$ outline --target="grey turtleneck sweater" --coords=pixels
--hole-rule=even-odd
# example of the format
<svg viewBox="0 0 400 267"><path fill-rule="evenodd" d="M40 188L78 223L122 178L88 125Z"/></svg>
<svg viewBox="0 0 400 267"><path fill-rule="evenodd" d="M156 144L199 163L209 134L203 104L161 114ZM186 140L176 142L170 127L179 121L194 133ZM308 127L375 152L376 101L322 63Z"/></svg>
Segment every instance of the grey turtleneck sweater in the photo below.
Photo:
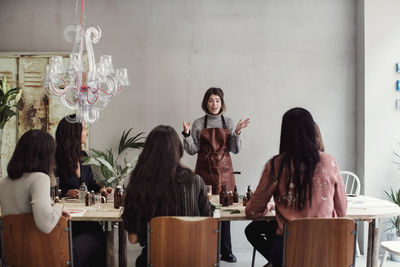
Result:
<svg viewBox="0 0 400 267"><path fill-rule="evenodd" d="M200 138L201 132L204 127L204 122L205 116L207 119L207 128L222 128L223 126L222 122L221 115L212 115L208 114L196 120L195 120L191 128L191 135L183 139L184 145L184 149L188 154L193 155L199 152L200 146ZM234 131L235 131L235 126L233 120L225 116L224 116L226 127L232 134L229 140L228 145L229 151L236 154L241 150L241 140L240 135L236 135Z"/></svg>

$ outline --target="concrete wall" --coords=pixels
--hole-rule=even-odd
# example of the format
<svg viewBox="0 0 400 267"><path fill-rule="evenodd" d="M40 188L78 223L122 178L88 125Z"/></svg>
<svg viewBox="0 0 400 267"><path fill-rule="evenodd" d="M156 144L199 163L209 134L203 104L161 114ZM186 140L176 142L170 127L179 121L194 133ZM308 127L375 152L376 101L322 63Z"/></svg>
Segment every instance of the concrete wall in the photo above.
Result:
<svg viewBox="0 0 400 267"><path fill-rule="evenodd" d="M228 1L166 1L162 0L142 1L115 1L97 0L85 2L86 24L96 24L102 28L102 40L94 47L97 57L103 54L113 54L115 66L124 66L128 68L132 85L114 98L91 129L91 146L98 149L115 146L123 129L132 127L137 131L149 131L158 124L170 124L180 133L182 121L192 121L203 114L200 108L201 97L209 86L218 86L224 89L228 109L226 115L237 121L241 118L251 117L251 125L243 132L244 150L238 155L233 157L235 169L243 172L237 179L241 191L248 184L256 185L265 162L278 151L281 117L286 110L295 106L301 106L310 110L320 125L327 150L336 156L342 169L355 170L355 47L354 2L345 0L337 1L306 0L302 1ZM3 37L0 41L0 51L68 51L73 48L62 37L64 25L75 23L75 1L6 1L0 1L1 10L6 10L0 19L0 31ZM194 168L195 157L185 156L185 162Z"/></svg>
<svg viewBox="0 0 400 267"><path fill-rule="evenodd" d="M108 107L100 114L100 120L91 126L91 147L98 149L115 147L123 130L132 127L137 131L148 132L158 124L170 124L180 133L183 121L191 121L203 115L200 106L201 99L207 87L218 86L226 92L227 115L237 121L241 118L251 117L251 124L243 133L244 150L233 158L235 170L242 171L242 175L236 178L241 194L249 183L255 188L264 165L268 159L278 152L281 117L287 109L297 106L305 107L313 114L321 129L327 151L335 156L342 170L356 170L356 100L355 1L341 0L305 0L295 1L251 0L247 1L235 0L169 0L134 0L88 0L85 7L86 23L99 25L103 31L102 40L94 47L97 58L102 54L113 54L115 67L124 66L128 68L132 85L112 100ZM33 0L1 0L0 5L2 12L0 19L0 51L71 51L73 46L63 39L62 33L66 25L75 23L75 1ZM374 67L382 75L388 71L387 86L382 86L381 80L377 80L371 90L390 92L394 78L391 73L394 60L388 60L388 69ZM234 248L248 245L239 229L234 236ZM391 109L393 113L390 120L399 115L393 111L392 98L382 109ZM184 162L194 168L195 158L185 155ZM374 134L382 135L387 129L375 128ZM376 116L377 120L385 121L387 116ZM241 228L245 223L236 223L233 227ZM392 25L385 25L391 28L394 36L396 28ZM373 50L381 51L377 43ZM371 101L375 95L366 96ZM377 174L382 175L383 170L377 170ZM367 186L372 188L379 182ZM372 150L371 157L377 155ZM388 167L392 167L389 158Z"/></svg>
<svg viewBox="0 0 400 267"><path fill-rule="evenodd" d="M396 80L400 79L400 73L395 72L395 64L399 59L400 35L396 26L399 21L398 14L396 11L400 9L400 2L393 0L386 0L384 6L381 1L373 0L366 0L365 3L365 75L364 79L365 83L365 169L365 190L366 194L374 196L383 196L383 191L389 189L390 185L396 188L400 188L399 170L392 161L400 161L394 157L393 151L400 151L399 139L400 127L399 121L400 117L400 111L395 109L395 100L400 98L400 92L396 92L395 85Z"/></svg>

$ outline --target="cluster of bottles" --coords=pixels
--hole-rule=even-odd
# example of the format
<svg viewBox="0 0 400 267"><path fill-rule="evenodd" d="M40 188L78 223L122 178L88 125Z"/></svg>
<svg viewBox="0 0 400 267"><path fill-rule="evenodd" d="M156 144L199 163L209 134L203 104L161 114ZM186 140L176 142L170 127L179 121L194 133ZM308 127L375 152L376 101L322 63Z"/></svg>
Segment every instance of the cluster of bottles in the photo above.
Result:
<svg viewBox="0 0 400 267"><path fill-rule="evenodd" d="M226 206L233 205L233 203L238 203L239 201L239 195L237 191L237 187L235 185L234 192L230 191L228 193L226 185L222 185L221 187L220 198L220 204L222 204L222 206Z"/></svg>
<svg viewBox="0 0 400 267"><path fill-rule="evenodd" d="M235 185L234 192L230 191L228 193L226 185L222 185L221 187L220 198L220 203L222 206L226 206L233 205L233 203L238 203L239 201L239 195L237 191L237 187ZM253 193L249 185L247 189L246 195L243 198L243 206L246 206L247 202L251 199Z"/></svg>
<svg viewBox="0 0 400 267"><path fill-rule="evenodd" d="M79 189L79 199L81 203L85 203L86 206L91 206L101 202L102 203L106 203L107 201L106 197L97 194L96 195L92 189L91 192L89 192L85 183L82 183Z"/></svg>

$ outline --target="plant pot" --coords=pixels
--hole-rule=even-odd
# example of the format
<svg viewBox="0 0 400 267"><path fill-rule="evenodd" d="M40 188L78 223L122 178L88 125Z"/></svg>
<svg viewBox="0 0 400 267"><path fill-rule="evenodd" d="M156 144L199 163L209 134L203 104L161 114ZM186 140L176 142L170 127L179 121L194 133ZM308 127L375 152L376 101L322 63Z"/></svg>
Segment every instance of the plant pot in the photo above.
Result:
<svg viewBox="0 0 400 267"><path fill-rule="evenodd" d="M388 241L400 241L400 236L397 236L396 233L388 233L387 236ZM393 261L400 262L400 256L392 254L391 252L390 255L390 259Z"/></svg>

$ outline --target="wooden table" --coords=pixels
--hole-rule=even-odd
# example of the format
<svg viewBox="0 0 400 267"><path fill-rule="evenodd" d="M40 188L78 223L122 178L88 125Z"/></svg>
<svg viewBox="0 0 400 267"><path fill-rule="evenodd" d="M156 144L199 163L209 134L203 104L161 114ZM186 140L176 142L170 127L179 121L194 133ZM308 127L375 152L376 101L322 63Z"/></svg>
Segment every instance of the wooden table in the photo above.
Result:
<svg viewBox="0 0 400 267"><path fill-rule="evenodd" d="M369 222L368 236L367 267L376 267L378 264L379 238L380 218L385 218L400 215L400 207L393 203L386 200L364 196L348 197L348 208L346 217ZM69 202L64 202L66 207L70 209L79 208L88 208L83 216L72 216L71 221L100 221L109 223L108 225L115 223L119 223L119 266L126 266L126 236L122 226L121 209L113 209L113 203L102 204L102 207L94 206L86 207L83 203ZM234 206L222 207L213 214L221 221L228 221L249 220L244 213L245 207L240 203L234 203ZM109 231L107 239L107 249L108 261L109 267L114 265L113 257L114 253L113 231ZM260 219L275 219L275 214L273 210ZM219 197L212 196L211 202L216 203ZM230 213L229 209L239 210L239 213Z"/></svg>
<svg viewBox="0 0 400 267"><path fill-rule="evenodd" d="M121 217L122 213L122 209L114 209L114 203L105 203L88 206L84 204L77 201L67 201L63 200L62 202L67 209L71 212L71 221L97 221L102 222L103 226L107 229L107 266L115 266L114 247L114 236L113 225L117 223L118 225L118 240L119 267L127 267L126 248L126 235L123 226L123 222ZM78 211L83 209L87 209L83 214Z"/></svg>
<svg viewBox="0 0 400 267"><path fill-rule="evenodd" d="M347 217L362 221L367 221L369 224L368 234L367 267L374 267L378 266L379 239L380 225L380 218L386 218L400 215L400 207L393 203L386 200L370 197L360 195L356 197L348 197L348 204ZM220 210L217 210L214 216L218 218L222 221L228 221L249 220L244 213L245 207L240 203L234 203L234 206L220 207ZM260 219L275 219L275 212L273 211L268 213ZM232 213L226 210L238 210L240 213ZM212 200L214 204L216 199L214 196Z"/></svg>

